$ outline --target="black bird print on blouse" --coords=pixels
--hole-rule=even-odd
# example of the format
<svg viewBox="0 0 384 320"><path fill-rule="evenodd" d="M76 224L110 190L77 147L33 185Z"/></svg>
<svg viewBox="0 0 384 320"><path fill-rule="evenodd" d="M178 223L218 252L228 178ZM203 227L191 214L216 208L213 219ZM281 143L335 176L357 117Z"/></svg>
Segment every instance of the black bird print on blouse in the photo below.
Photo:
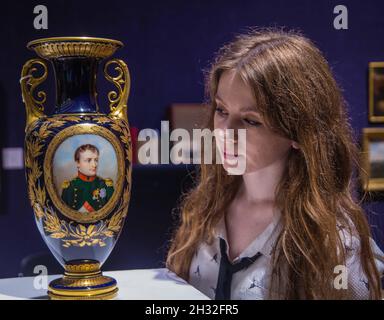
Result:
<svg viewBox="0 0 384 320"><path fill-rule="evenodd" d="M352 252L355 250L349 246L345 245L345 248L346 252Z"/></svg>
<svg viewBox="0 0 384 320"><path fill-rule="evenodd" d="M218 254L217 253L212 257L211 261L216 261L214 262L218 263Z"/></svg>
<svg viewBox="0 0 384 320"><path fill-rule="evenodd" d="M220 238L220 242L221 258L218 279L217 283L216 290L215 300L230 300L231 296L231 288L232 278L233 274L239 271L247 268L259 258L262 254L259 252L252 257L244 257L238 262L234 264L230 262L226 252L226 243L224 239Z"/></svg>
<svg viewBox="0 0 384 320"><path fill-rule="evenodd" d="M369 290L369 285L368 281L367 281L364 279L360 279L361 282L363 282L367 290Z"/></svg>
<svg viewBox="0 0 384 320"><path fill-rule="evenodd" d="M199 265L198 265L195 272L193 273L195 274L199 277L201 277Z"/></svg>
<svg viewBox="0 0 384 320"><path fill-rule="evenodd" d="M256 283L256 281L254 277L252 281L252 282L249 288L247 289L251 289L257 286Z"/></svg>

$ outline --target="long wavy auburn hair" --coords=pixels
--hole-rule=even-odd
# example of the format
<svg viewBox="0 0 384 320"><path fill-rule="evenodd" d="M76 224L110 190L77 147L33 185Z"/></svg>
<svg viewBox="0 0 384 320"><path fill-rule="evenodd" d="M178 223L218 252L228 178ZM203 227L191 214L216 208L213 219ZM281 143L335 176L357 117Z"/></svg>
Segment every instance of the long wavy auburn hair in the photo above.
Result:
<svg viewBox="0 0 384 320"><path fill-rule="evenodd" d="M339 230L344 229L360 241L359 259L369 282L370 298L379 300L381 292L380 277L375 264L370 242L370 228L363 210L353 196L354 177L359 164L359 154L346 111L346 104L327 62L317 47L299 32L279 29L256 29L239 36L220 50L207 76L207 90L209 97L209 115L206 127L212 130L215 110L215 97L221 75L227 70L235 70L253 91L257 107L267 125L282 136L297 142L301 148L291 150L288 157L286 169L276 191L276 205L281 210L283 227L274 248L272 256L272 272L270 288L278 288L284 299L332 299L351 298L350 290L336 290L333 284L335 278L334 267L345 264L347 250L346 239L341 238ZM241 182L241 176L228 175L221 164L202 164L198 170L195 185L181 199L179 223L171 241L166 263L167 267L188 281L191 261L201 242L212 243L216 226L236 194ZM275 298L271 289L269 294L270 298Z"/></svg>

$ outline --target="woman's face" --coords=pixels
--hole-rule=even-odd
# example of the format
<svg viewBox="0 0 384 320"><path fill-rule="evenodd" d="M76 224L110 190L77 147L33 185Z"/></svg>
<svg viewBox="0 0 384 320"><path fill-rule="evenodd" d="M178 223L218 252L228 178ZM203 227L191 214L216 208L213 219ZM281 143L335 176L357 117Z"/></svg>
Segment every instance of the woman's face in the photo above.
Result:
<svg viewBox="0 0 384 320"><path fill-rule="evenodd" d="M240 161L245 159L245 173L254 172L272 165L278 162L285 161L289 151L292 146L293 141L279 135L274 132L266 126L257 110L256 102L253 96L251 88L247 85L235 71L231 70L223 73L219 81L216 97L216 108L214 118L214 128L223 130L230 129L234 129L235 133L239 129L246 129L246 150L245 155L241 150L237 151L237 145L238 141L236 135L234 141L235 145L234 152L228 152L227 148L223 147L226 143L217 144L224 168L229 172L233 166L234 160ZM224 135L225 143L229 139Z"/></svg>

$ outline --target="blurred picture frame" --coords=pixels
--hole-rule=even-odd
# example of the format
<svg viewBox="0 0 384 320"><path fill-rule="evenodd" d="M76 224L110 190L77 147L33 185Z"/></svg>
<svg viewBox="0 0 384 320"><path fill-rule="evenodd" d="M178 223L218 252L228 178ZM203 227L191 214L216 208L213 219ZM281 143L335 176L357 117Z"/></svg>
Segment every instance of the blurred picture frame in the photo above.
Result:
<svg viewBox="0 0 384 320"><path fill-rule="evenodd" d="M366 191L384 191L384 128L363 128L362 155L362 177L363 189Z"/></svg>
<svg viewBox="0 0 384 320"><path fill-rule="evenodd" d="M369 65L369 121L373 123L384 123L384 62L370 62Z"/></svg>

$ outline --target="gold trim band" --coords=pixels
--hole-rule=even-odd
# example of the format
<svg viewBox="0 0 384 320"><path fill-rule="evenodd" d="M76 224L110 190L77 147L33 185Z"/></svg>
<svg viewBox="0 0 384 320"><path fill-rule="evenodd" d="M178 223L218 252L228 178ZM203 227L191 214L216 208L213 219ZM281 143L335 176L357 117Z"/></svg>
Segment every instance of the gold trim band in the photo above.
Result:
<svg viewBox="0 0 384 320"><path fill-rule="evenodd" d="M89 37L83 36L85 37L73 36L69 36L67 37L55 37L43 38L30 41L27 45L27 49L37 44L52 42L60 42L64 41L73 42L79 41L77 42L103 42L116 45L117 46L122 47L125 45L120 41L112 39L95 37Z"/></svg>
<svg viewBox="0 0 384 320"><path fill-rule="evenodd" d="M96 272L80 273L64 272L65 276L69 276L73 278L94 278L94 276L99 275L101 275L101 271L94 271Z"/></svg>
<svg viewBox="0 0 384 320"><path fill-rule="evenodd" d="M63 57L74 57L78 56L98 58L103 59L112 56L117 49L123 47L123 43L119 41L110 39L87 37L56 37L52 38L46 38L34 40L27 44L27 48L36 52L41 58L48 59Z"/></svg>
<svg viewBox="0 0 384 320"><path fill-rule="evenodd" d="M88 299L92 300L101 299L111 299L117 296L118 290L116 286L110 288L95 290L84 292L64 290L56 290L49 287L48 295L53 299L66 300Z"/></svg>

